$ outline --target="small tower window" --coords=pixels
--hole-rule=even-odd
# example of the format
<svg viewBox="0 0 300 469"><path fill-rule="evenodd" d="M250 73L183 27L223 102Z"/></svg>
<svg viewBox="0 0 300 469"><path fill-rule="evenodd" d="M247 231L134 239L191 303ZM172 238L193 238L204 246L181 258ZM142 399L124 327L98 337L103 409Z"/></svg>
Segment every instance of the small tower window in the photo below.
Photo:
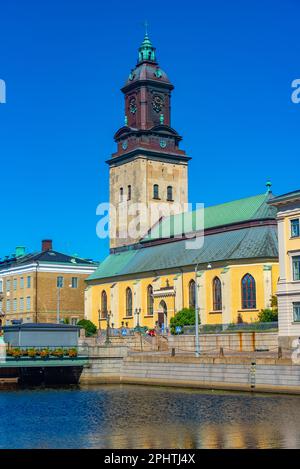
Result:
<svg viewBox="0 0 300 469"><path fill-rule="evenodd" d="M131 185L128 185L128 200L131 200L132 191L131 190Z"/></svg>
<svg viewBox="0 0 300 469"><path fill-rule="evenodd" d="M173 201L173 190L172 186L168 186L167 189L167 201Z"/></svg>
<svg viewBox="0 0 300 469"><path fill-rule="evenodd" d="M120 202L122 202L123 201L124 191L122 186L120 189Z"/></svg>
<svg viewBox="0 0 300 469"><path fill-rule="evenodd" d="M155 199L159 199L159 187L156 183L153 187L153 198Z"/></svg>

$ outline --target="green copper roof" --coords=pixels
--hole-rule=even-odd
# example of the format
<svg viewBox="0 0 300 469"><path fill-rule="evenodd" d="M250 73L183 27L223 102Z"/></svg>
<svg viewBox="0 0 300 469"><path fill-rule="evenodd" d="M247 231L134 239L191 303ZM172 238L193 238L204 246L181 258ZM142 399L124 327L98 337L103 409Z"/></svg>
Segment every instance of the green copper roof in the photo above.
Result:
<svg viewBox="0 0 300 469"><path fill-rule="evenodd" d="M126 268L128 264L133 258L136 255L137 251L132 250L123 252L120 253L112 254L105 258L105 260L100 264L102 269L98 268L88 279L91 280L95 278L99 278L99 274L102 277L108 277L112 276L117 275Z"/></svg>
<svg viewBox="0 0 300 469"><path fill-rule="evenodd" d="M147 31L144 38L144 39L139 49L139 56L138 63L141 63L145 61L156 62L156 58L155 51L156 50L152 44L148 36Z"/></svg>
<svg viewBox="0 0 300 469"><path fill-rule="evenodd" d="M238 261L250 259L278 259L278 250L277 229L276 225L259 226L229 231L208 235L204 237L204 245L196 249L187 249L187 245L185 240L175 241L110 255L100 264L96 272L91 275L87 280L104 279L120 276L131 275L137 275L143 273L154 273L164 269L177 268L199 264L199 270L206 269L208 263L219 262L227 262Z"/></svg>
<svg viewBox="0 0 300 469"><path fill-rule="evenodd" d="M204 208L204 229L218 227L235 223L253 220L270 218L272 219L276 218L276 210L266 203L273 197L271 193L266 193L258 195ZM192 212L188 212L164 218L160 223L154 226L146 237L141 242L163 238L180 236L183 233L190 233L201 229L201 216L202 209Z"/></svg>

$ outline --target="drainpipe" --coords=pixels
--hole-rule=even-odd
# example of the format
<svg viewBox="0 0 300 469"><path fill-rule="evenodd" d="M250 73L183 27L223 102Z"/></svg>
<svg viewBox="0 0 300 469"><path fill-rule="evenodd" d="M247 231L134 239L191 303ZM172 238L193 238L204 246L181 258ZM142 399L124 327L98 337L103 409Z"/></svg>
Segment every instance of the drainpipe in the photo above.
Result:
<svg viewBox="0 0 300 469"><path fill-rule="evenodd" d="M181 271L181 275L182 291L182 308L186 307L184 305L184 286L183 273L183 269L179 269L180 273Z"/></svg>
<svg viewBox="0 0 300 469"><path fill-rule="evenodd" d="M197 276L198 266L198 262L195 268L195 343L195 353L196 357L200 357L199 335L199 316L198 297L198 285Z"/></svg>
<svg viewBox="0 0 300 469"><path fill-rule="evenodd" d="M35 303L35 323L38 323L38 271L39 263L37 260L36 265L36 275L35 284L36 282L35 288L36 292Z"/></svg>

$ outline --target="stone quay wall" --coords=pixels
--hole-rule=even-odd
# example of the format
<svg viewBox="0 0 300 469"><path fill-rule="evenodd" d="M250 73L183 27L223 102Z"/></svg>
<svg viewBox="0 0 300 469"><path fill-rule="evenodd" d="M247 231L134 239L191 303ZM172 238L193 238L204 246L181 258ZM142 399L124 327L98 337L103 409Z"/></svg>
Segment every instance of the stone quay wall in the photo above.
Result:
<svg viewBox="0 0 300 469"><path fill-rule="evenodd" d="M89 349L89 364L84 367L80 382L84 384L105 384L114 383L186 387L205 389L215 389L281 393L300 394L300 365L293 364L291 359L284 358L280 359L270 358L250 358L238 356L226 357L215 357L203 356L198 358L190 356L177 355L173 356L159 353L131 353L127 347L114 347L94 346Z"/></svg>

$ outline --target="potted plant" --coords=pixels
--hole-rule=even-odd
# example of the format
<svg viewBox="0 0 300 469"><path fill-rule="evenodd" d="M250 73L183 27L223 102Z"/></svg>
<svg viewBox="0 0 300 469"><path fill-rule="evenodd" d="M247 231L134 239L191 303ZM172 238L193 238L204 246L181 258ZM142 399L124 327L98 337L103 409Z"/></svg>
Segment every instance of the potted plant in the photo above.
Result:
<svg viewBox="0 0 300 469"><path fill-rule="evenodd" d="M22 353L20 349L15 348L14 350L13 348L12 354L13 358L19 360L22 354Z"/></svg>
<svg viewBox="0 0 300 469"><path fill-rule="evenodd" d="M61 348L59 348L55 350L54 349L53 354L54 356L60 359L62 359L64 355L64 350Z"/></svg>
<svg viewBox="0 0 300 469"><path fill-rule="evenodd" d="M70 348L68 351L69 358L76 358L78 354L77 351L78 350L74 348Z"/></svg>
<svg viewBox="0 0 300 469"><path fill-rule="evenodd" d="M29 349L28 352L28 357L32 359L35 359L36 355L36 350L32 348L33 349Z"/></svg>
<svg viewBox="0 0 300 469"><path fill-rule="evenodd" d="M48 359L49 357L49 353L50 355L49 349L43 349L42 351L41 349L40 356L43 359Z"/></svg>

